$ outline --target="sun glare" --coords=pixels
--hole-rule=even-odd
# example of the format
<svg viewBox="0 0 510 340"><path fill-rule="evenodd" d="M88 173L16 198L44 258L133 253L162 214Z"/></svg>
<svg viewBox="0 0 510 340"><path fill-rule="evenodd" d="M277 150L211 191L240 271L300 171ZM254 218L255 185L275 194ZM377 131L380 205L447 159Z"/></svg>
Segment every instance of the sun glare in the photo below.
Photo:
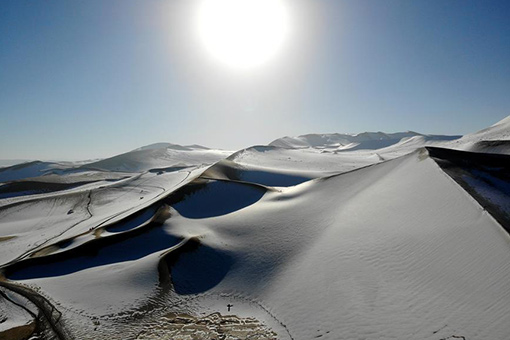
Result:
<svg viewBox="0 0 510 340"><path fill-rule="evenodd" d="M200 38L209 52L217 59L235 68L248 68L260 65L272 58L281 48L289 30L288 14L282 0L204 0L199 9L198 21Z"/></svg>

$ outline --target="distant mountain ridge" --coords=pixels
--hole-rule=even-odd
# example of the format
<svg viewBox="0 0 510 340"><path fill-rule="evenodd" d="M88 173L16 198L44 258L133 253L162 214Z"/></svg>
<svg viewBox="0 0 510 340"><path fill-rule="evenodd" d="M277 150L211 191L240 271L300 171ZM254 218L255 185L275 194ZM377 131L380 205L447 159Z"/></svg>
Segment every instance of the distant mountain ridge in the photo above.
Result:
<svg viewBox="0 0 510 340"><path fill-rule="evenodd" d="M150 145L144 146L131 151L103 159L85 162L53 162L31 161L0 168L0 183L38 177L51 174L66 174L78 172L94 171L127 172L135 173L147 171L152 169L176 167L188 167L206 165L214 163L229 156L233 152L216 149L212 149L202 146L196 144L183 146L177 144L167 143L156 143Z"/></svg>
<svg viewBox="0 0 510 340"><path fill-rule="evenodd" d="M176 144L164 142L159 142L161 143L156 143L137 148L131 151L135 151L148 150L165 149L169 149L185 151L198 150L209 150L211 149L197 144L183 146L183 145Z"/></svg>
<svg viewBox="0 0 510 340"><path fill-rule="evenodd" d="M357 134L342 134L338 133L324 134L308 134L295 137L284 137L275 140L268 145L283 148L317 148L347 150L376 149L387 147L398 143L405 139L413 138L418 136L427 141L452 141L460 138L463 136L427 135L412 131L391 133L377 132L365 132Z"/></svg>
<svg viewBox="0 0 510 340"><path fill-rule="evenodd" d="M488 127L476 132L464 135L463 137L448 144L446 147L469 151L491 153L510 154L510 116L507 117L489 127Z"/></svg>
<svg viewBox="0 0 510 340"><path fill-rule="evenodd" d="M156 168L179 167L184 167L195 166L205 164L211 164L229 156L233 152L216 149L210 149L206 147L198 145L192 145L182 146L177 144L167 143L155 143L121 154L95 162L83 165L82 168L108 171L141 172Z"/></svg>
<svg viewBox="0 0 510 340"><path fill-rule="evenodd" d="M265 146L249 147L236 152L209 148L199 145L180 145L166 142L150 144L109 158L76 162L49 161L45 162L20 160L18 164L14 165L15 161L6 161L3 167L0 160L0 183L36 177L51 174L59 174L92 170L99 171L142 172L153 169L173 167L184 167L211 164L228 157L246 156L245 150L261 152L266 148L301 149L309 149L316 152L337 154L346 151L366 150L386 158L390 158L405 154L423 146L435 146L477 152L510 154L510 115L490 127L463 136L457 135L431 135L410 131L391 133L379 132L366 132L355 134L332 133L324 134L308 134L292 137L288 136L277 139Z"/></svg>

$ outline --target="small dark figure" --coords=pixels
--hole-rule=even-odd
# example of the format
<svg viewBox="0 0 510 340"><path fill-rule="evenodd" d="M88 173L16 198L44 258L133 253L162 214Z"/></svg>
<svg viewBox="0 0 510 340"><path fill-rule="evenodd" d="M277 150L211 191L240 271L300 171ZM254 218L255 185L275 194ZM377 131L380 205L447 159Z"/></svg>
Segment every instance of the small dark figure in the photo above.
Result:
<svg viewBox="0 0 510 340"><path fill-rule="evenodd" d="M73 209L70 209L67 213L68 215L74 213Z"/></svg>
<svg viewBox="0 0 510 340"><path fill-rule="evenodd" d="M232 306L233 308L233 305L232 304L228 304L227 306L228 308L229 313L231 309Z"/></svg>

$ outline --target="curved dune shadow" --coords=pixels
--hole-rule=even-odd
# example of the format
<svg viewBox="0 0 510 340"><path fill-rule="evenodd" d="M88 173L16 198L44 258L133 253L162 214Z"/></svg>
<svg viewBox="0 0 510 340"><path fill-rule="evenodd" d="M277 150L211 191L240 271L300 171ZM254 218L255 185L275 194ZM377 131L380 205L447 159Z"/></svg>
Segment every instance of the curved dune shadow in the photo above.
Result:
<svg viewBox="0 0 510 340"><path fill-rule="evenodd" d="M174 254L169 254L166 260L172 284L176 293L183 295L202 293L209 290L219 284L228 273L235 260L227 253L192 241Z"/></svg>
<svg viewBox="0 0 510 340"><path fill-rule="evenodd" d="M172 206L183 216L189 218L205 218L225 215L241 209L253 204L262 198L266 191L265 189L257 186L232 182L220 181L212 181L202 186L197 190L184 196L184 198Z"/></svg>
<svg viewBox="0 0 510 340"><path fill-rule="evenodd" d="M13 182L5 184L0 186L0 199L31 195L42 194L66 190L72 189L87 184L95 182L93 181L85 181L70 183L54 183L48 182L26 181L21 181L19 182Z"/></svg>
<svg viewBox="0 0 510 340"><path fill-rule="evenodd" d="M274 187L283 187L294 186L310 180L313 178L300 175L268 169L256 169L249 166L237 164L231 161L223 160L204 172L205 177L212 178L227 178L231 180L240 181Z"/></svg>
<svg viewBox="0 0 510 340"><path fill-rule="evenodd" d="M131 230L150 220L155 214L157 210L157 206L150 206L145 209L135 213L129 216L129 218L122 220L118 222L113 225L108 226L105 228L108 232L115 233Z"/></svg>
<svg viewBox="0 0 510 340"><path fill-rule="evenodd" d="M127 239L116 243L99 246L92 244L82 250L77 254L67 254L69 258L64 258L66 252L62 253L57 256L49 256L39 259L34 259L17 263L9 267L7 271L7 278L14 280L20 280L59 276L74 273L86 269L116 263L135 260L139 259L155 252L167 249L179 243L182 239L166 234L162 228L153 228L132 238Z"/></svg>

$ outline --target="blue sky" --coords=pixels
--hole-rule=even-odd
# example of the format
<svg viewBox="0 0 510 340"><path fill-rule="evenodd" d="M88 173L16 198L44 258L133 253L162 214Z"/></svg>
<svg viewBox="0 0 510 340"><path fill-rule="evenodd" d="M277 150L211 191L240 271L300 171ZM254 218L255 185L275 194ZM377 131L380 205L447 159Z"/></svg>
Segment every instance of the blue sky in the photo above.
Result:
<svg viewBox="0 0 510 340"><path fill-rule="evenodd" d="M196 144L232 149L267 143L281 136L318 132L414 131L439 134L464 134L489 126L510 114L510 1L432 0L287 0L291 29L288 41L277 57L255 70L243 71L228 69L210 57L197 39L194 17L200 0L146 1L123 0L53 1L4 0L0 4L0 159L81 159L110 156L152 143L165 141L182 144Z"/></svg>

